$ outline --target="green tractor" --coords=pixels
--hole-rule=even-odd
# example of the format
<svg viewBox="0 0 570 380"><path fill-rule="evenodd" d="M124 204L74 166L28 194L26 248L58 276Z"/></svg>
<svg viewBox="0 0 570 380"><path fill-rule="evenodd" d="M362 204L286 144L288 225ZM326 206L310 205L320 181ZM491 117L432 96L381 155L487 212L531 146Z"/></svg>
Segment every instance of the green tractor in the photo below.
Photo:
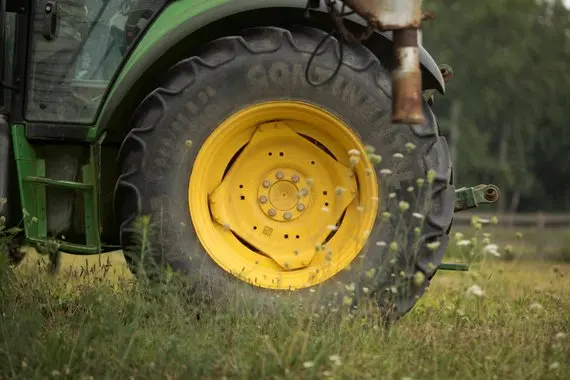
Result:
<svg viewBox="0 0 570 380"><path fill-rule="evenodd" d="M440 68L420 44L421 2L385 0L1 0L0 187L2 231L14 235L5 250L16 263L20 245L87 256L122 249L129 267L138 275L152 267L169 268L192 280L193 288L214 295L235 287L263 296L285 291L308 294L318 285L329 298L348 288L352 307L365 298L400 317L412 308L438 269L447 269L442 261L455 211L497 201L498 189L492 185L456 190L452 181L452 167L445 138L440 136L431 105L434 92L444 93L448 70ZM394 291L394 277L409 290Z"/></svg>

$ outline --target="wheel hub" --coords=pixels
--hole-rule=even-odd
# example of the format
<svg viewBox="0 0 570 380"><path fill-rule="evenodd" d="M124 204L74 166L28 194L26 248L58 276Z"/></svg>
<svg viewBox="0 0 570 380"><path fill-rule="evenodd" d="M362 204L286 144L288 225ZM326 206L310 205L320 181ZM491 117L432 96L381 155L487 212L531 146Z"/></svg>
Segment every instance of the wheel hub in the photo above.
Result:
<svg viewBox="0 0 570 380"><path fill-rule="evenodd" d="M258 204L264 213L273 220L281 222L289 222L294 220L301 216L307 209L310 199L309 187L304 176L300 173L294 170L286 168L279 168L271 171L263 178L258 190Z"/></svg>
<svg viewBox="0 0 570 380"><path fill-rule="evenodd" d="M245 148L232 165L226 176L210 197L210 208L215 221L229 229L249 245L256 248L262 254L271 258L286 271L307 267L315 256L316 246L321 244L331 232L330 225L336 225L347 207L355 197L357 186L352 170L338 162L324 151L295 132L284 122L273 122L260 125ZM337 186L347 190L341 194L334 194ZM331 208L331 212L322 212L323 207Z"/></svg>
<svg viewBox="0 0 570 380"><path fill-rule="evenodd" d="M195 232L208 255L222 268L236 277L251 284L265 288L289 290L303 288L323 282L348 266L363 248L376 219L378 207L378 186L373 166L364 153L366 149L357 135L342 121L322 108L302 102L286 101L272 101L249 106L231 116L215 129L200 148L190 176L188 196L189 209ZM362 152L361 160L355 166L350 152L356 150Z"/></svg>

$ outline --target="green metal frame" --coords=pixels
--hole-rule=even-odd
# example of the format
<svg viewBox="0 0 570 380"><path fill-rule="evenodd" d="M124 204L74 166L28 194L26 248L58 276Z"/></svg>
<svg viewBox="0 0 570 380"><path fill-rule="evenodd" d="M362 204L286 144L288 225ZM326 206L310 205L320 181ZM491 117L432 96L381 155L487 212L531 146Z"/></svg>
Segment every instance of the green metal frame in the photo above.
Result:
<svg viewBox="0 0 570 380"><path fill-rule="evenodd" d="M39 158L34 147L25 137L25 125L18 124L12 126L12 133L14 152L19 179L20 195L24 205L24 224L26 237L29 242L39 246L51 246L55 245L58 250L81 254L98 254L102 252L102 245L100 239L99 180L98 176L101 156L101 139L94 144L90 144L90 155L89 162L83 166L81 171L83 182L77 182L47 178L45 174L45 161ZM47 232L46 205L46 190L48 186L82 191L84 203L85 245L71 243L50 238Z"/></svg>

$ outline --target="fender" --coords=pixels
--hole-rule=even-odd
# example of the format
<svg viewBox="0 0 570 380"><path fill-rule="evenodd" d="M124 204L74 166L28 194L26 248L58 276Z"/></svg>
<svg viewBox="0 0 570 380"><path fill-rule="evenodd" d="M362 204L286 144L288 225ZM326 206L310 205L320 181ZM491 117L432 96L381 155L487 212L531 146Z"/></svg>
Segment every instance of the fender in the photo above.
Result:
<svg viewBox="0 0 570 380"><path fill-rule="evenodd" d="M101 109L95 128L89 129L88 140L94 140L110 125L115 125L119 128L124 128L124 121L118 114L125 112L124 100L130 96L130 90L134 88L140 89L145 76L158 68L162 70L177 61L171 58L176 50L186 50L214 38L221 33L238 32L232 29L254 26L276 25L278 20L288 14L297 23L306 23L317 26L312 20L308 22L304 15L308 0L170 0L168 4L154 20L137 44L115 78L111 89ZM424 48L420 46L420 61L422 72L423 90L434 89L444 95L445 85L443 77L435 61ZM392 32L377 32L365 43L378 56L383 55L392 44ZM359 16L355 14L346 18L352 23L365 27L367 22ZM320 8L310 10L312 14L328 17L325 6L321 3ZM260 17L260 12L274 12L271 17ZM179 44L185 48L177 49ZM330 28L328 23L323 27ZM145 92L137 90L138 94ZM226 22L229 17L232 21Z"/></svg>

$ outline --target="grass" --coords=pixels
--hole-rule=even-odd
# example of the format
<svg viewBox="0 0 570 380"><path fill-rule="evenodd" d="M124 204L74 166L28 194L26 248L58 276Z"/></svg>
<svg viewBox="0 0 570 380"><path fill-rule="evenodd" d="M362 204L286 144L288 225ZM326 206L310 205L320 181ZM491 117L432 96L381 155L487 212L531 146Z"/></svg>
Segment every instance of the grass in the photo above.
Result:
<svg viewBox="0 0 570 380"><path fill-rule="evenodd" d="M561 227L553 228L548 228L542 231L538 232L536 228L530 227L520 227L514 228L503 226L500 224L494 228L492 239L493 242L503 247L509 245L513 248L513 253L511 258L516 258L526 260L544 260L570 263L570 229ZM466 237L470 238L474 235L474 231L470 226L453 226L453 231L463 233ZM517 233L521 233L524 239L517 239ZM449 253L450 256L454 254L452 246Z"/></svg>
<svg viewBox="0 0 570 380"><path fill-rule="evenodd" d="M255 307L253 300L240 293L219 297L206 304L185 296L179 282L174 278L153 287L135 279L128 271L120 252L87 258L63 255L61 272L53 277L46 268L45 257L30 252L18 270L11 270L6 263L0 262L0 379L165 379L224 378L279 379L566 379L570 368L570 264L523 260L528 254L524 239L504 233L494 221L484 229L482 221L473 220L471 229L453 237L448 250L448 258L473 264L470 272L438 272L428 291L410 313L389 329L382 328L377 311L360 306L353 316L336 309L323 309L309 303L275 295L269 308ZM395 245L397 236L388 246L396 251L405 245ZM400 212L405 212L410 205L399 201ZM401 232L406 239L410 232L405 225ZM491 250L491 238L497 239L497 246Z"/></svg>
<svg viewBox="0 0 570 380"><path fill-rule="evenodd" d="M373 314L362 311L352 318L340 313L321 313L277 302L275 312L259 312L249 307L247 300L232 296L207 306L184 299L174 283L151 293L133 282L121 256L117 253L88 259L64 255L62 271L57 278L46 274L39 256L29 255L21 268L12 273L3 266L0 279L0 379L64 378L85 379L120 378L155 379L221 378L298 378L476 379L564 379L570 371L570 265L529 262L493 262L475 266L471 273L439 272L427 293L413 310L388 331L376 327ZM481 296L467 296L466 291L476 283L485 293Z"/></svg>

